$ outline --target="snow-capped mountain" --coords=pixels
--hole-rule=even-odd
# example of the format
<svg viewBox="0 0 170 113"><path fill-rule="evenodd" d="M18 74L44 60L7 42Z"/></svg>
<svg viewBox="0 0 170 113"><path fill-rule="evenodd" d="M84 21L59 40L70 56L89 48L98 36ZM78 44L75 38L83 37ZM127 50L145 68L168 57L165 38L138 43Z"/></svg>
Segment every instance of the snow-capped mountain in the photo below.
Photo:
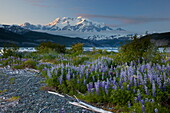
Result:
<svg viewBox="0 0 170 113"><path fill-rule="evenodd" d="M44 25L35 25L28 23L28 22L21 25L19 25L26 29L33 30L39 30L56 31L70 31L87 32L94 32L109 31L113 30L113 29L107 26L103 23L101 23L95 22L85 18L83 18L79 16L79 17L74 18L66 17L61 18L57 18L52 22L48 23L50 24Z"/></svg>
<svg viewBox="0 0 170 113"><path fill-rule="evenodd" d="M96 22L88 19L87 18L83 18L79 16L79 17L72 18L68 17L57 18L53 21L45 25L35 25L27 22L23 24L19 25L0 25L0 28L3 28L9 31L20 34L23 34L29 31L33 31L49 33L49 34L65 36L69 37L73 37L73 38L77 37L90 40L100 40L125 39L129 38L133 33L121 28L112 28L108 26L103 23Z"/></svg>

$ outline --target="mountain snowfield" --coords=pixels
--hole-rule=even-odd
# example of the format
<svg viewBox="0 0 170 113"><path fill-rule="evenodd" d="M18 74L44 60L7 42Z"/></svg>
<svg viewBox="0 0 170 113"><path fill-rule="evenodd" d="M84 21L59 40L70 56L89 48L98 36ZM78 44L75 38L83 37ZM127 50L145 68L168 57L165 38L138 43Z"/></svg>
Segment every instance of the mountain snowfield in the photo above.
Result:
<svg viewBox="0 0 170 113"><path fill-rule="evenodd" d="M121 28L112 28L108 26L103 23L96 22L80 16L78 17L73 18L67 17L57 18L53 21L45 25L34 25L30 23L26 22L26 23L20 25L22 28L35 31L42 32L50 33L50 34L66 36L71 37L78 37L91 40L105 40L119 38L126 37L126 38L134 34L135 33L129 32Z"/></svg>
<svg viewBox="0 0 170 113"><path fill-rule="evenodd" d="M61 18L57 18L52 22L48 23L50 24L44 25L35 25L28 23L28 22L21 25L19 26L23 26L21 27L32 30L40 30L57 31L71 31L88 32L96 32L105 31L109 31L113 30L113 29L107 26L103 23L98 23L85 18L83 18L79 16L79 17L74 18L66 17Z"/></svg>

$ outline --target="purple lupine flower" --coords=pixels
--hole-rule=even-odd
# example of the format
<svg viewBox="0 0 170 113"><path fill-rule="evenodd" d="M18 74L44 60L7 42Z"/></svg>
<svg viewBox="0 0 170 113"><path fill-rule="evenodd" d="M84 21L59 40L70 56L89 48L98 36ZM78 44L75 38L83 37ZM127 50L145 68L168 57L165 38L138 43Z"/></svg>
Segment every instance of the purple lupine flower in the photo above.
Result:
<svg viewBox="0 0 170 113"><path fill-rule="evenodd" d="M97 94L99 94L99 86L98 82L95 82L94 85L95 85L96 93Z"/></svg>
<svg viewBox="0 0 170 113"><path fill-rule="evenodd" d="M128 102L128 108L132 107L131 106L131 104L129 100Z"/></svg>
<svg viewBox="0 0 170 113"><path fill-rule="evenodd" d="M85 86L86 84L86 80L85 78L83 82L84 84Z"/></svg>
<svg viewBox="0 0 170 113"><path fill-rule="evenodd" d="M73 72L72 78L75 79L75 74Z"/></svg>
<svg viewBox="0 0 170 113"><path fill-rule="evenodd" d="M149 72L148 75L150 82L151 84L153 80L153 78L151 72Z"/></svg>
<svg viewBox="0 0 170 113"><path fill-rule="evenodd" d="M55 67L52 66L51 68L51 72L53 72L55 68Z"/></svg>
<svg viewBox="0 0 170 113"><path fill-rule="evenodd" d="M123 84L120 88L123 90L124 88Z"/></svg>
<svg viewBox="0 0 170 113"><path fill-rule="evenodd" d="M127 90L130 90L130 85L128 83L127 88Z"/></svg>
<svg viewBox="0 0 170 113"><path fill-rule="evenodd" d="M90 86L89 84L85 85L87 86L87 89L90 94L90 89L91 91Z"/></svg>
<svg viewBox="0 0 170 113"><path fill-rule="evenodd" d="M59 79L60 86L61 85L63 80L63 76L60 76Z"/></svg>
<svg viewBox="0 0 170 113"><path fill-rule="evenodd" d="M136 89L134 87L133 92L136 93Z"/></svg>
<svg viewBox="0 0 170 113"><path fill-rule="evenodd" d="M80 73L80 80L82 78L83 74L84 73Z"/></svg>
<svg viewBox="0 0 170 113"><path fill-rule="evenodd" d="M134 80L134 86L137 86L136 78L132 79Z"/></svg>
<svg viewBox="0 0 170 113"><path fill-rule="evenodd" d="M155 113L158 113L158 109L156 107L154 110Z"/></svg>
<svg viewBox="0 0 170 113"><path fill-rule="evenodd" d="M111 75L109 75L109 80L112 81L112 79L113 79Z"/></svg>
<svg viewBox="0 0 170 113"><path fill-rule="evenodd" d="M141 94L139 88L137 92L138 97L138 101L141 101Z"/></svg>
<svg viewBox="0 0 170 113"><path fill-rule="evenodd" d="M119 73L120 75L119 71L116 71L116 78L119 77Z"/></svg>
<svg viewBox="0 0 170 113"><path fill-rule="evenodd" d="M87 83L87 88L89 93L90 93L92 88L93 88L93 83L91 81L88 85Z"/></svg>
<svg viewBox="0 0 170 113"><path fill-rule="evenodd" d="M102 81L101 84L102 89L106 88L105 87L105 81Z"/></svg>
<svg viewBox="0 0 170 113"><path fill-rule="evenodd" d="M105 93L108 94L108 90L109 86L107 83L105 86Z"/></svg>
<svg viewBox="0 0 170 113"><path fill-rule="evenodd" d="M50 70L48 68L47 73L48 77L51 78L52 76Z"/></svg>
<svg viewBox="0 0 170 113"><path fill-rule="evenodd" d="M69 72L66 76L67 80L70 81L70 77L71 77Z"/></svg>
<svg viewBox="0 0 170 113"><path fill-rule="evenodd" d="M132 60L130 63L130 66L133 66L134 62Z"/></svg>
<svg viewBox="0 0 170 113"><path fill-rule="evenodd" d="M122 80L120 78L119 85L122 86Z"/></svg>
<svg viewBox="0 0 170 113"><path fill-rule="evenodd" d="M95 76L92 76L93 81L95 82Z"/></svg>
<svg viewBox="0 0 170 113"><path fill-rule="evenodd" d="M111 83L116 84L116 78L114 76L113 81L113 82Z"/></svg>
<svg viewBox="0 0 170 113"><path fill-rule="evenodd" d="M148 63L147 62L146 67L149 71L151 69L151 65L152 64Z"/></svg>
<svg viewBox="0 0 170 113"><path fill-rule="evenodd" d="M116 90L117 90L117 88L116 84L114 84L113 89Z"/></svg>
<svg viewBox="0 0 170 113"><path fill-rule="evenodd" d="M132 87L133 81L133 77L128 78L130 79L130 84Z"/></svg>
<svg viewBox="0 0 170 113"><path fill-rule="evenodd" d="M64 67L62 67L61 70L61 75L65 74L64 73Z"/></svg>
<svg viewBox="0 0 170 113"><path fill-rule="evenodd" d="M144 100L142 98L141 102L144 106L145 103Z"/></svg>
<svg viewBox="0 0 170 113"><path fill-rule="evenodd" d="M55 72L56 75L58 75L58 69L56 69Z"/></svg>
<svg viewBox="0 0 170 113"><path fill-rule="evenodd" d="M110 83L109 79L107 77L107 81L106 82L108 86Z"/></svg>
<svg viewBox="0 0 170 113"><path fill-rule="evenodd" d="M99 72L103 72L102 71L99 67Z"/></svg>
<svg viewBox="0 0 170 113"><path fill-rule="evenodd" d="M142 112L145 113L145 105L142 105Z"/></svg>
<svg viewBox="0 0 170 113"><path fill-rule="evenodd" d="M143 65L140 67L140 70L143 74L145 67L145 65Z"/></svg>
<svg viewBox="0 0 170 113"><path fill-rule="evenodd" d="M80 82L80 80L78 78L77 81L78 85Z"/></svg>
<svg viewBox="0 0 170 113"><path fill-rule="evenodd" d="M22 63L23 62L27 61L27 59L21 59Z"/></svg>
<svg viewBox="0 0 170 113"><path fill-rule="evenodd" d="M163 90L166 91L166 82L164 80L163 86Z"/></svg>
<svg viewBox="0 0 170 113"><path fill-rule="evenodd" d="M144 87L146 95L149 95L148 88L145 84Z"/></svg>
<svg viewBox="0 0 170 113"><path fill-rule="evenodd" d="M137 97L134 97L134 103L137 103L137 99L138 101Z"/></svg>
<svg viewBox="0 0 170 113"><path fill-rule="evenodd" d="M152 94L155 98L156 94L156 91L155 82L153 80L152 85Z"/></svg>
<svg viewBox="0 0 170 113"><path fill-rule="evenodd" d="M158 88L161 89L162 87L161 78L159 77L157 77L156 82L158 84Z"/></svg>
<svg viewBox="0 0 170 113"><path fill-rule="evenodd" d="M102 80L104 80L104 73L102 73Z"/></svg>
<svg viewBox="0 0 170 113"><path fill-rule="evenodd" d="M88 78L89 74L88 69L86 69L86 80Z"/></svg>

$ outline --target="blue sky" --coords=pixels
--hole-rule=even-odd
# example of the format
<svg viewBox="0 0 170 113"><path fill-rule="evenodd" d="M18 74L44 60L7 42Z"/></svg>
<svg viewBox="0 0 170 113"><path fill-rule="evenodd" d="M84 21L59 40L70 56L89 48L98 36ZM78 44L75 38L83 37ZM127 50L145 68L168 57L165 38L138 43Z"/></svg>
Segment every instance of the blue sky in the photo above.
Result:
<svg viewBox="0 0 170 113"><path fill-rule="evenodd" d="M35 24L46 24L52 21L58 17L73 17L82 16L90 19L95 21L102 22L110 26L123 28L127 30L137 32L135 31L143 32L147 31L152 32L161 32L170 31L170 0L0 0L0 24L21 24L25 22L29 22Z"/></svg>

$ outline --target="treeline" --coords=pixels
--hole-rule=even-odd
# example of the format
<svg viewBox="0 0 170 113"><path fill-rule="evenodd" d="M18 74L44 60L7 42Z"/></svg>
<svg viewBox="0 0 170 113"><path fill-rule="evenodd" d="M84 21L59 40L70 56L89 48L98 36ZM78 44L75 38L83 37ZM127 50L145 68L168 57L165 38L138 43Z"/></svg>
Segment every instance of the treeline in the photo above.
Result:
<svg viewBox="0 0 170 113"><path fill-rule="evenodd" d="M94 46L91 52L88 52L88 54L114 54L114 58L117 63L121 63L135 61L133 60L142 62L143 60L146 61L151 61L156 62L160 61L161 58L166 56L164 55L163 55L158 51L158 47L154 45L155 44L150 41L150 38L146 38L138 39L137 36L133 36L135 37L132 37L132 41L126 44L121 46L118 53L117 54L113 52L109 52L105 50L96 50ZM82 43L77 43L72 45L70 49L66 49L66 46L64 45L59 44L51 42L42 42L41 44L36 47L37 53L43 54L44 53L52 53L67 54L78 55L83 53L83 48L84 44ZM21 53L17 52L19 48L19 47L14 44L12 45L9 46L11 47L6 46L4 47L3 52L3 57L13 56L17 56L20 57L21 55Z"/></svg>

